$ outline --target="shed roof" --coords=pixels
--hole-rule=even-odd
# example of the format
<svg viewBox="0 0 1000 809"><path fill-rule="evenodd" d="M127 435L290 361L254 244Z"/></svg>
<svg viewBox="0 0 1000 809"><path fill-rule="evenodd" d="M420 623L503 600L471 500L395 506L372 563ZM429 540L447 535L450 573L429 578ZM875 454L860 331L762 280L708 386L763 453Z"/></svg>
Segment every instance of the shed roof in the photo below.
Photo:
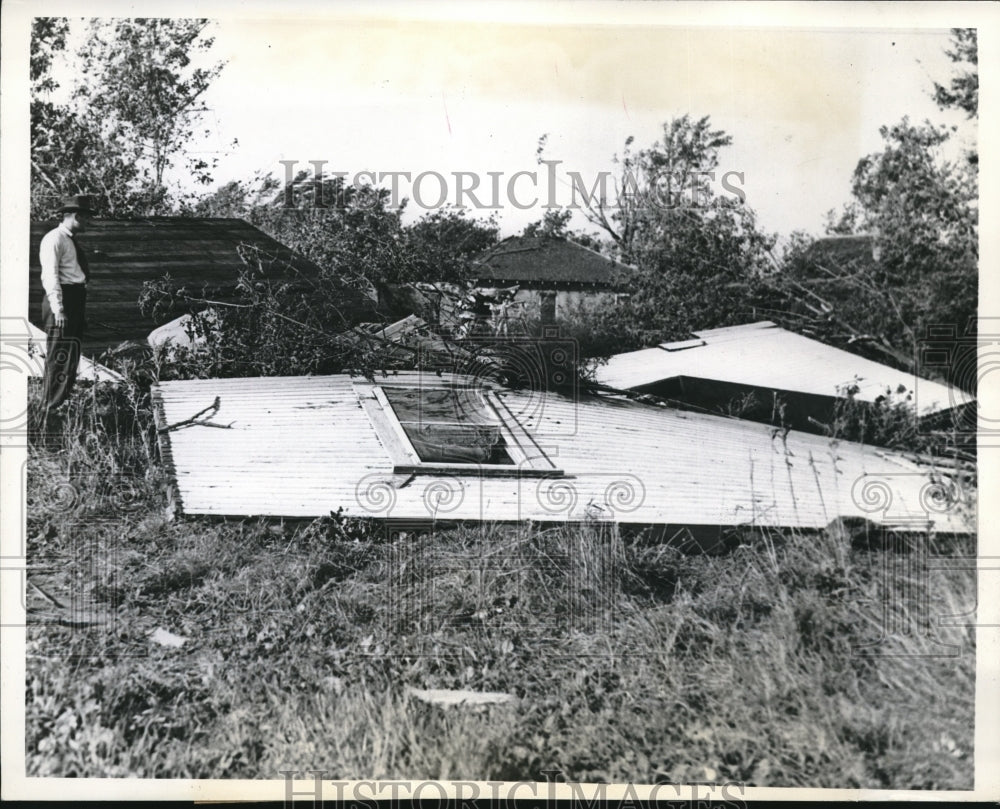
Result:
<svg viewBox="0 0 1000 809"><path fill-rule="evenodd" d="M307 277L316 277L320 271L316 265L243 220L226 218L150 217L141 219L115 220L95 219L79 240L89 257L92 275L88 290L87 318L88 328L83 341L84 352L95 353L128 340L144 341L151 330L178 316L177 312L165 314L158 320L141 314L137 302L145 282L159 279L168 273L178 287L185 286L194 294L208 293L207 297L224 302L237 300L235 286L239 273L245 266L238 249L241 244L257 246L270 262L264 267L267 277L277 277L289 268ZM41 325L40 308L43 295L38 250L41 239L56 222L33 222L30 236L30 319ZM365 299L358 293L344 289L348 306L365 307Z"/></svg>
<svg viewBox="0 0 1000 809"><path fill-rule="evenodd" d="M538 237L510 237L483 254L474 262L471 274L476 280L500 283L515 283L527 286L572 286L579 285L603 288L619 288L633 272L631 268L578 243L564 238L542 236Z"/></svg>
<svg viewBox="0 0 1000 809"><path fill-rule="evenodd" d="M924 379L786 330L769 321L743 325L695 332L693 339L616 355L597 371L598 381L614 388L640 390L667 380L684 377L748 386L765 390L801 393L824 397L844 396L838 389L853 383L858 387L856 399L871 403L890 390L894 393L901 387L911 394L920 415L943 411L972 401L970 395L946 384Z"/></svg>
<svg viewBox="0 0 1000 809"><path fill-rule="evenodd" d="M345 375L306 377L165 381L154 391L161 441L182 511L187 514L322 517L342 507L348 515L379 518L411 524L442 520L559 522L611 518L621 523L708 526L754 525L820 528L839 517L862 517L878 522L932 521L941 531L969 530L951 510L928 511L929 469L889 451L792 432L784 436L765 425L632 402L619 397L568 398L561 395L499 389L496 395L534 442L566 473L560 477L495 476L453 473L395 474L390 444L375 425L363 400L371 384ZM391 386L437 386L469 382L460 377L403 372L374 380ZM211 426L187 423L219 397ZM870 500L871 486L881 486L882 502Z"/></svg>

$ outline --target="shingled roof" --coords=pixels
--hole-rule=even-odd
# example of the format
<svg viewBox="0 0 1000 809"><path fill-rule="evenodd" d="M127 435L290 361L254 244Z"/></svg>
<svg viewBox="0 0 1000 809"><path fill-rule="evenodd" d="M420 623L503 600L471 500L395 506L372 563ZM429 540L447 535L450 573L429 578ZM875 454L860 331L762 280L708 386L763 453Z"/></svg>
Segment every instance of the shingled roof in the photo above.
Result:
<svg viewBox="0 0 1000 809"><path fill-rule="evenodd" d="M88 290L87 318L88 329L83 342L84 351L93 354L125 341L146 339L151 330L178 316L176 311L155 319L139 312L138 301L144 282L158 280L168 273L178 287L185 286L190 292L224 302L237 301L236 284L240 270L245 266L239 252L240 244L259 247L268 262L264 273L269 277L279 276L290 270L308 277L316 277L321 271L316 265L243 220L222 218L151 217L141 219L119 220L95 219L79 240L89 257L92 274ZM38 250L41 238L56 222L37 222L31 224L30 245L30 320L41 326L41 303L43 295ZM370 308L362 296L345 289L345 310Z"/></svg>
<svg viewBox="0 0 1000 809"><path fill-rule="evenodd" d="M544 237L510 237L482 255L474 262L471 274L475 280L501 284L505 283L540 288L594 287L611 289L623 286L633 269L580 244L567 239Z"/></svg>

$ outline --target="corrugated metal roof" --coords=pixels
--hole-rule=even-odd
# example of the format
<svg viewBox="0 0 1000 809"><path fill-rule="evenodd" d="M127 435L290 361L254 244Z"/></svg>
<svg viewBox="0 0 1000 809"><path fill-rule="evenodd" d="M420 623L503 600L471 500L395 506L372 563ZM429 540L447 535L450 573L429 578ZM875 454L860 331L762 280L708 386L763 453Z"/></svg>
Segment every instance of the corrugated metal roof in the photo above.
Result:
<svg viewBox="0 0 1000 809"><path fill-rule="evenodd" d="M463 520L554 522L606 518L624 523L722 526L747 524L820 528L838 517L864 517L876 521L933 520L941 530L968 530L952 512L928 511L928 470L894 453L795 432L784 435L765 425L641 404L619 398L589 397L576 402L560 395L498 389L497 395L566 477L489 477L473 474L395 475L391 457L361 402L364 381L341 376L165 381L154 391L163 450L184 514L322 517L342 507L347 514L411 522ZM383 384L437 386L454 380L446 375L402 373L375 380ZM169 426L181 423L213 404L217 396L220 404L209 425Z"/></svg>
<svg viewBox="0 0 1000 809"><path fill-rule="evenodd" d="M697 341L683 341L616 355L597 370L596 378L600 383L619 389L641 389L675 378L693 378L753 387L769 391L797 392L824 397L838 397L838 387L857 384L856 399L872 403L889 390L895 393L901 388L913 395L917 408L922 415L949 409L972 401L968 394L949 385L923 379L783 329L768 321L696 332Z"/></svg>
<svg viewBox="0 0 1000 809"><path fill-rule="evenodd" d="M139 312L138 300L144 284L169 274L177 287L187 287L189 292L225 302L238 300L235 287L239 272L245 267L238 250L241 244L257 246L270 263L263 269L268 278L281 277L288 266L307 278L315 278L321 272L316 265L243 220L222 218L153 217L131 220L95 219L79 239L90 260L91 281L88 287L87 315L88 327L83 340L83 349L98 352L127 340L144 341L152 329L179 315L175 311L156 320ZM38 248L43 235L57 223L33 222L30 234L30 319L39 325L42 296ZM374 315L374 305L359 293L345 287L342 292L345 313L364 312L365 318Z"/></svg>
<svg viewBox="0 0 1000 809"><path fill-rule="evenodd" d="M611 288L621 286L634 271L629 267L573 241L555 237L509 237L477 259L471 272L475 280L502 283L516 283L524 286L565 285L581 285Z"/></svg>

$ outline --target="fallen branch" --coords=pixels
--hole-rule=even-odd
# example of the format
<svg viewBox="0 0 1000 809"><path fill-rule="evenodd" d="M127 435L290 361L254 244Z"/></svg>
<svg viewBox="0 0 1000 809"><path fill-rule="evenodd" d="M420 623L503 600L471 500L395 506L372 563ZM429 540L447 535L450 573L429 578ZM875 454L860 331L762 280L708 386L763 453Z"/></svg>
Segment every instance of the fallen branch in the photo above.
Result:
<svg viewBox="0 0 1000 809"><path fill-rule="evenodd" d="M213 427L223 429L231 429L234 421L227 425L213 423L206 420L217 413L221 406L221 402L220 397L216 396L213 404L203 409L189 418L158 429L158 433L164 433L190 426L202 426ZM205 419L199 420L203 415L207 415Z"/></svg>

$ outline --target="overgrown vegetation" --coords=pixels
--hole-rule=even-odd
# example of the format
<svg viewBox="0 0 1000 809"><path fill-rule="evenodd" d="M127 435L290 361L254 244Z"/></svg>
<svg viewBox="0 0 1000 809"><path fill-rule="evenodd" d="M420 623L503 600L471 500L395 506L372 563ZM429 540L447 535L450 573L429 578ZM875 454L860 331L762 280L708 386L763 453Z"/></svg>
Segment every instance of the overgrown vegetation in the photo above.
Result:
<svg viewBox="0 0 1000 809"><path fill-rule="evenodd" d="M32 211L46 215L56 193L99 192L112 216L170 213L243 217L319 264L321 276L279 278L264 271L269 257L247 254L238 303L224 307L164 280L147 289L147 307L216 306L192 324L203 345L117 365L129 378L121 387L80 385L66 408L32 432L27 473L29 598L26 759L29 776L277 778L281 769L324 768L335 777L539 779L553 769L576 781L736 781L769 786L966 789L972 787L974 706L973 571L922 567L920 544L940 537L885 537L863 525L839 524L810 534L735 533L721 554L686 554L687 536L622 535L613 524L441 526L429 534L394 535L383 525L333 515L307 524L170 518L148 394L153 379L369 371L414 360L351 328L386 314L370 306L386 284L462 282L471 259L498 241L497 224L443 209L406 227L383 189L348 187L336 176L234 182L199 198L168 186L169 170L186 162L199 99L222 65L193 68L188 58L211 47L204 20L95 22L90 28L87 87L59 103L51 65L66 54L67 20L37 18L32 43ZM631 297L615 307L578 309L558 323L587 360L687 335L690 331L771 317L837 344L877 345L903 365L932 316L957 323L975 312L977 159L946 163L938 153L948 134L932 125L886 127L884 152L862 158L854 177L855 204L830 229L844 235L876 228L884 242L880 260L828 270L841 296L819 296L807 238L797 238L781 263L745 200L716 193L706 180L732 136L686 114L664 123L662 140L638 151L626 140L619 179L643 179L614 211L595 201L588 212L611 242L570 231L567 212L550 212L525 234L574 238L638 266ZM920 454L949 455L955 468L975 459L950 424L931 434L917 431L909 405L889 393L874 409L845 398L824 428L833 440L859 440ZM502 363L505 340L541 332L530 319L492 329L487 317L458 336L455 348ZM517 704L476 710L425 705L408 696L407 688L461 688L512 693ZM938 101L975 115L978 83L974 68L936 92ZM975 33L956 32L955 61L976 65ZM975 538L964 538L934 552L975 555ZM753 402L737 400L723 408L733 417L749 414ZM207 184L212 167L196 159L186 167ZM939 627L934 616L961 616Z"/></svg>
<svg viewBox="0 0 1000 809"><path fill-rule="evenodd" d="M140 386L78 388L65 416L30 446L28 552L30 558L26 767L32 776L275 778L283 768L325 767L333 777L545 779L544 770L558 769L567 781L735 781L774 786L969 788L973 782L974 634L966 625L933 627L917 606L926 594L933 615L966 615L974 606L973 573L960 570L919 571L898 543L888 550L858 526L835 525L812 535L745 534L726 555L681 553L682 536L623 536L613 525L441 527L429 535L394 535L378 524L333 516L304 524L168 519L150 414ZM459 688L512 693L517 704L473 709L427 705L408 696L407 688ZM883 604L900 631L882 647ZM962 541L940 553L972 552Z"/></svg>

